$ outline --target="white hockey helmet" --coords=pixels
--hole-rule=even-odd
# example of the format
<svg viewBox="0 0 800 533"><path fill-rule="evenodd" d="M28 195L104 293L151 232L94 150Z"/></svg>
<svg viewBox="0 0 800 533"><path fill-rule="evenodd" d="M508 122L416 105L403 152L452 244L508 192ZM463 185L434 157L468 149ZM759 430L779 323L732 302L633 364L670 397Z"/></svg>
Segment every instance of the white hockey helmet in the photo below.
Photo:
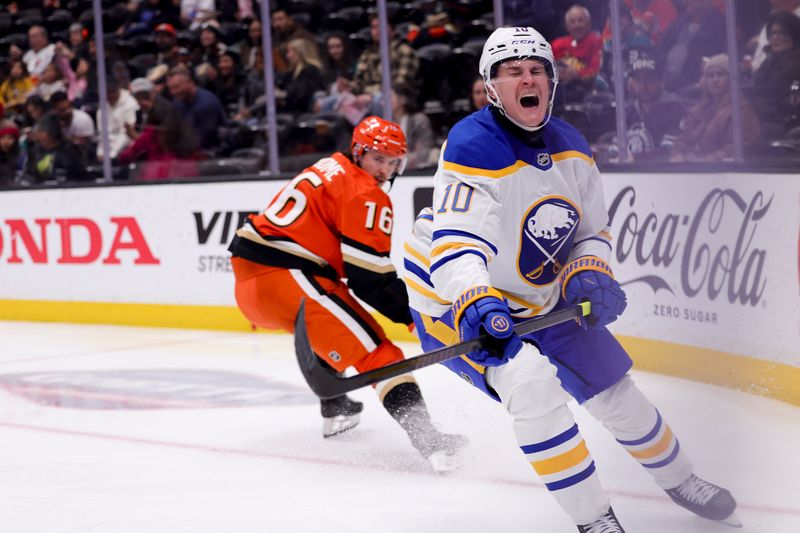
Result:
<svg viewBox="0 0 800 533"><path fill-rule="evenodd" d="M495 106L512 122L521 128L530 131L536 131L543 127L549 120L551 115L556 87L558 83L558 74L551 46L549 42L537 31L530 27L506 27L496 29L485 42L479 62L479 69L487 89L487 96L490 103ZM509 59L537 59L543 62L550 81L550 92L548 106L543 123L533 127L521 124L507 114L494 88L492 77L496 70L496 66Z"/></svg>

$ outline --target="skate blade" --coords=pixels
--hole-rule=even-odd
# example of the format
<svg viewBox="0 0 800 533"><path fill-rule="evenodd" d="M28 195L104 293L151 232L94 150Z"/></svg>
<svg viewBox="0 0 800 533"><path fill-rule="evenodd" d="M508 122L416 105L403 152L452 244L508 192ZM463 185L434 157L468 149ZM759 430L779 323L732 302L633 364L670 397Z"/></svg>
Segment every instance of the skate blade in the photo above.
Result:
<svg viewBox="0 0 800 533"><path fill-rule="evenodd" d="M454 454L449 454L445 451L438 451L429 456L428 460L435 472L439 474L445 474L455 470L465 465L469 460L469 455L463 451L459 451Z"/></svg>
<svg viewBox="0 0 800 533"><path fill-rule="evenodd" d="M735 512L725 519L717 521L719 522L732 527L740 528L744 527L741 521Z"/></svg>
<svg viewBox="0 0 800 533"><path fill-rule="evenodd" d="M358 414L346 416L342 415L330 418L323 418L323 438L329 438L338 435L355 427L360 423L360 415Z"/></svg>

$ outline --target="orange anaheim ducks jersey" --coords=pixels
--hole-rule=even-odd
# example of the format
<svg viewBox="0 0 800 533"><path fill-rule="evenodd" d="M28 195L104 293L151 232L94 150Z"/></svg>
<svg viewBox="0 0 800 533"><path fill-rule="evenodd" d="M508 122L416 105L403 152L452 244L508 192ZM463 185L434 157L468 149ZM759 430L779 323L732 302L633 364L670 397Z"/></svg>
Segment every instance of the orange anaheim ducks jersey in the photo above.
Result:
<svg viewBox="0 0 800 533"><path fill-rule="evenodd" d="M335 153L331 157L323 158L290 181L260 214L252 215L238 231L229 249L233 255L261 264L299 270L333 279L347 278L349 287L360 298L394 321L408 324L412 322L408 309L408 299L404 284L399 279L389 256L393 221L391 200L373 177L362 170L342 153Z"/></svg>

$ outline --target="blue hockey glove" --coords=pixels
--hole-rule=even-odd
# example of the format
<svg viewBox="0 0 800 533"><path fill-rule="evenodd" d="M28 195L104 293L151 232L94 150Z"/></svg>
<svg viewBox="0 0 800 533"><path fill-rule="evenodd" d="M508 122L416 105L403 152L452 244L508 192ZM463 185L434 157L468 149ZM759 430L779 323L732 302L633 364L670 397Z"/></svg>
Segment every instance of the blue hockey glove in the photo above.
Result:
<svg viewBox="0 0 800 533"><path fill-rule="evenodd" d="M468 358L481 365L488 366L497 366L505 363L516 355L522 347L522 342L518 336L513 330L513 325L508 306L498 291L492 288L483 286L469 289L453 304L453 312L454 322L457 326L461 340L468 340L483 334L489 335L489 339L482 349L467 354Z"/></svg>
<svg viewBox="0 0 800 533"><path fill-rule="evenodd" d="M603 261L598 258L588 258L584 257L574 261L564 269L566 285L562 289L566 302L572 305L588 300L591 304L591 314L580 322L584 329L591 327L599 328L604 327L616 320L626 307L627 303L626 296L619 284L610 274L610 270Z"/></svg>

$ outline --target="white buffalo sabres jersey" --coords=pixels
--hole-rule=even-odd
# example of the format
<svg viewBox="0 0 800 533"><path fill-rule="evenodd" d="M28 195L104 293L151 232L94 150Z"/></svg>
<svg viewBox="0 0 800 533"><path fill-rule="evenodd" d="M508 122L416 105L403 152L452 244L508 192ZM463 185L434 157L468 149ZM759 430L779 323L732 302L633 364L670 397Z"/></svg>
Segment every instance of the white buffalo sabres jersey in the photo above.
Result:
<svg viewBox="0 0 800 533"><path fill-rule="evenodd" d="M514 317L525 317L546 313L556 304L560 294L559 273L573 259L583 256L596 256L607 263L611 252L608 218L598 171L586 140L570 125L555 118L551 119L536 142L524 142L500 126L489 106L465 118L453 127L443 148L434 182L433 205L418 216L411 239L405 245L405 278L412 307L424 315L439 316L466 290L475 286L492 286L504 294Z"/></svg>

